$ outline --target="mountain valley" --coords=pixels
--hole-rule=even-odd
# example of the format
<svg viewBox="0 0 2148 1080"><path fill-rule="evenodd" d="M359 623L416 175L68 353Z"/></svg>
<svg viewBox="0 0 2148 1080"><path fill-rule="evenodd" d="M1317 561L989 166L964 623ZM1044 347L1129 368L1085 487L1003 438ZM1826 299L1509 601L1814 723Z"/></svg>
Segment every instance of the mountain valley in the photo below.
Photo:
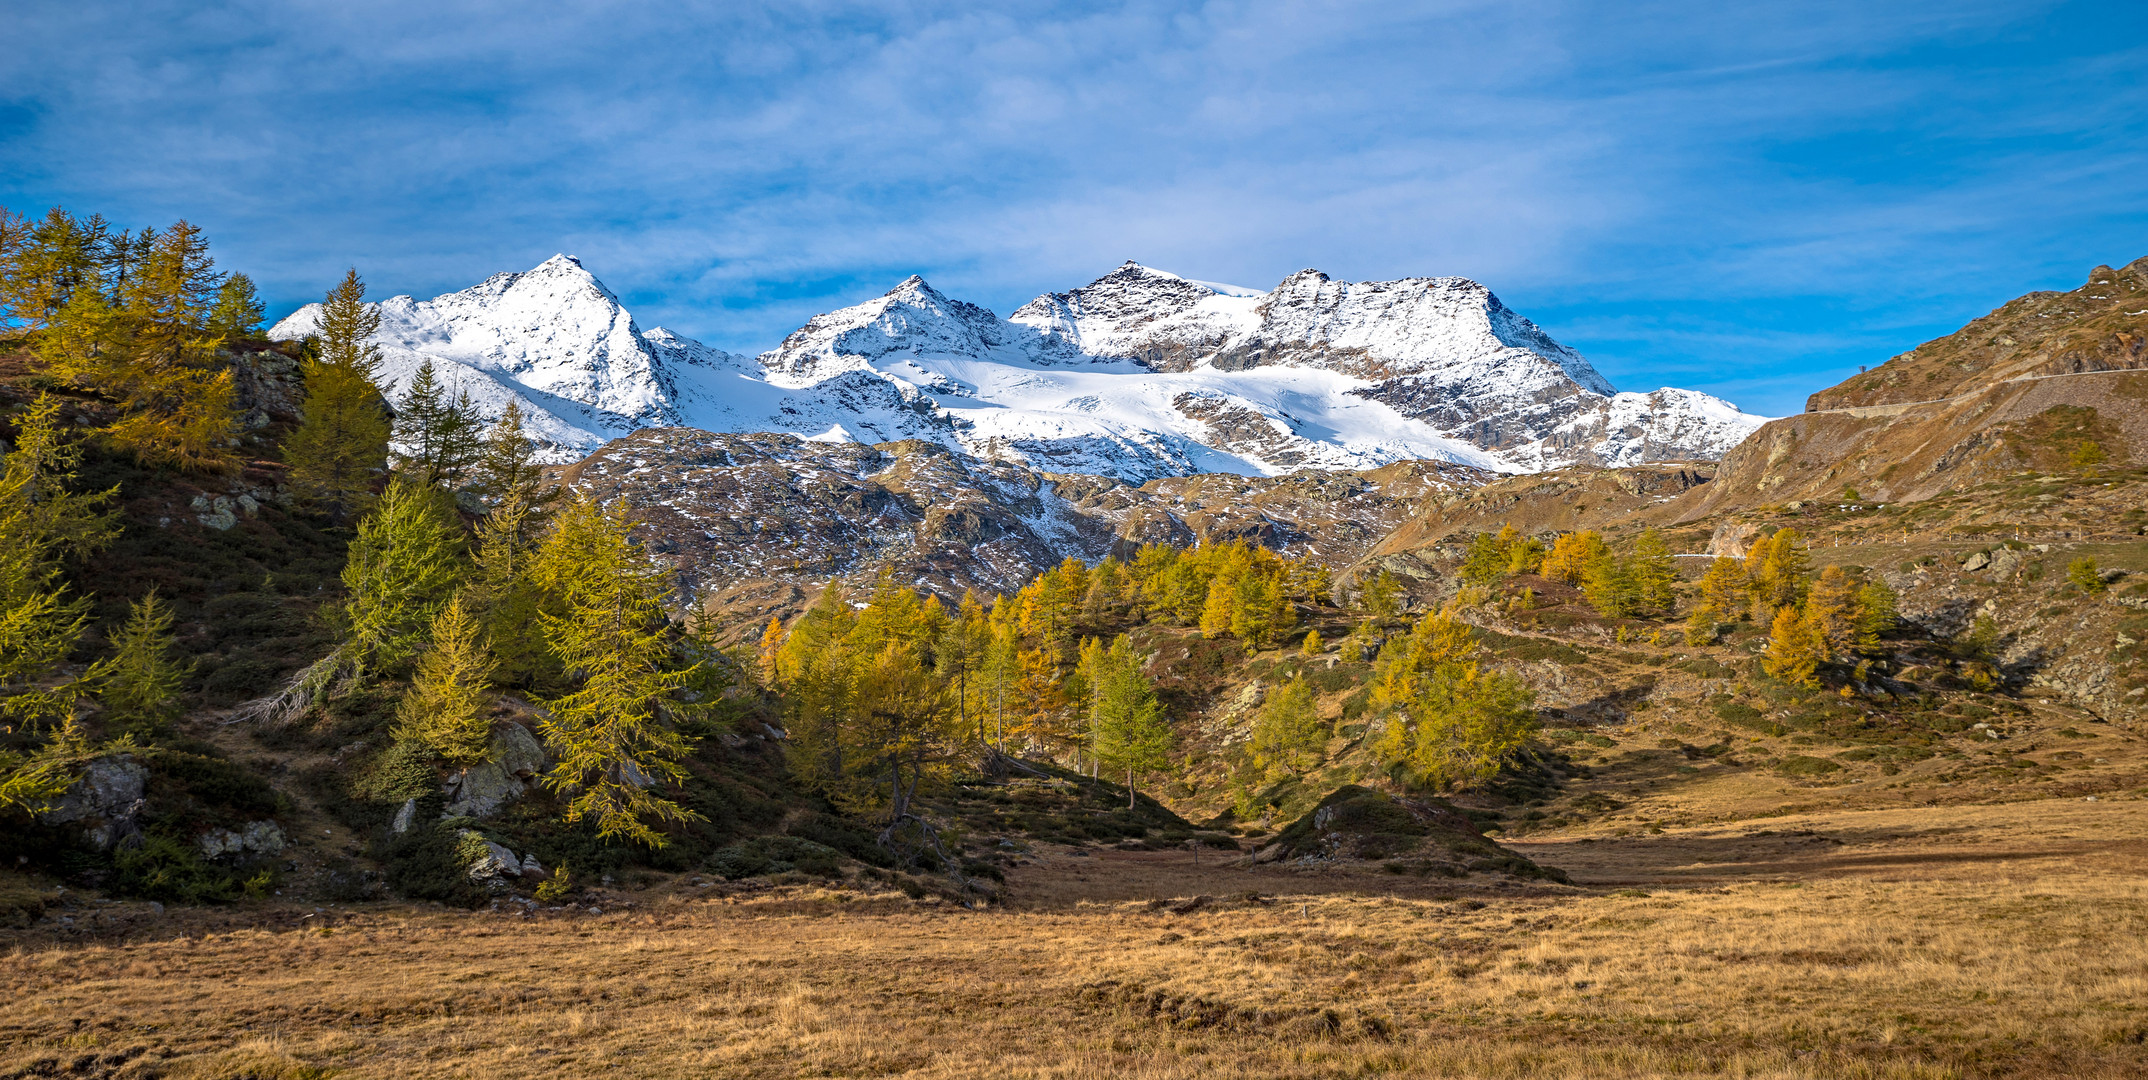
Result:
<svg viewBox="0 0 2148 1080"><path fill-rule="evenodd" d="M605 287L565 256L442 298L364 304L350 287L261 335L224 338L202 364L230 389L228 464L206 469L148 459L124 438L135 399L53 362L50 328L0 338L10 485L17 529L109 504L111 534L85 556L51 540L55 604L88 597L64 650L1 691L56 712L0 733L1 797L0 988L23 1004L0 1028L0 1076L220 1077L423 1074L862 1075L2133 1076L2145 1061L2140 827L2148 818L2148 259L2021 301L1813 396L1808 412L1769 421L1689 391L1619 394L1585 360L1463 278L1346 283L1306 270L1263 293L1132 265L999 317L910 279L883 297L817 317L756 358L639 326ZM384 420L356 514L330 505L301 433L369 311L382 364L350 412ZM424 364L468 401L464 437L515 403L525 416L440 465L441 400L412 392ZM147 721L126 692L128 663L153 668L164 711Z"/></svg>

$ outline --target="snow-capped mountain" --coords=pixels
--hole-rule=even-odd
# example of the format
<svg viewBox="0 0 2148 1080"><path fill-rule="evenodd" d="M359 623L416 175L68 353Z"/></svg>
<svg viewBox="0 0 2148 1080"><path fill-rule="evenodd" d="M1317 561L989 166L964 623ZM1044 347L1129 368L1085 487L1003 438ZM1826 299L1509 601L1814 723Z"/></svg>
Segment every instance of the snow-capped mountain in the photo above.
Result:
<svg viewBox="0 0 2148 1080"><path fill-rule="evenodd" d="M1506 467L1531 470L1577 463L1624 465L1649 460L1718 457L1764 421L1708 394L1667 388L1649 394L1619 393L1579 353L1557 342L1474 280L1448 277L1360 283L1336 282L1316 270L1300 270L1266 293L1193 281L1129 262L1080 290L1041 297L1017 310L1010 319L1094 355L1133 358L1158 371L1248 371L1264 367L1310 368L1339 372L1362 382L1351 393L1384 403L1442 435L1476 445Z"/></svg>
<svg viewBox="0 0 2148 1080"><path fill-rule="evenodd" d="M659 327L642 331L615 295L570 256L558 255L524 273L500 273L470 289L422 301L400 295L378 304L382 326L373 339L381 348L380 380L391 399L400 399L420 365L429 358L445 385L465 392L490 417L504 412L510 399L522 403L528 435L540 444L545 460L562 463L579 459L610 440L645 427L694 426L719 431L779 431L826 439L876 442L909 437L939 438L947 427L915 391L861 369L822 380L803 394L772 384L753 358L726 353ZM321 305L309 303L270 329L272 339L294 339L316 331Z"/></svg>
<svg viewBox="0 0 2148 1080"><path fill-rule="evenodd" d="M945 297L915 275L881 297L816 317L757 359L728 354L658 328L640 330L615 296L574 260L560 255L524 274L500 274L471 289L423 302L399 296L381 304L385 380L398 395L424 358L491 412L518 397L551 458L569 461L632 429L683 425L719 432L781 431L819 440L876 442L915 437L1034 469L1109 475L1131 481L1208 472L1270 475L1301 468L1364 469L1403 459L1436 459L1504 471L1719 456L1764 419L1692 390L1620 395L1586 360L1505 307L1483 286L1459 277L1347 284L1304 270L1267 292L1191 280L1131 263L1080 289L1038 298L1003 320L984 308ZM319 311L312 305L278 324L272 335L291 338L312 331Z"/></svg>

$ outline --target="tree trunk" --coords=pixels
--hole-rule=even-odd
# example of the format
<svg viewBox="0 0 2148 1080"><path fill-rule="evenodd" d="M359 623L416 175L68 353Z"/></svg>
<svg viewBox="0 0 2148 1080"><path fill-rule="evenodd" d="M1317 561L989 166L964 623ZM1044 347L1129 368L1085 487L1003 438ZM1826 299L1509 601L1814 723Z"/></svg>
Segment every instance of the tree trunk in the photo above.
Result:
<svg viewBox="0 0 2148 1080"><path fill-rule="evenodd" d="M1129 793L1129 811L1136 808L1134 780L1134 773L1133 768L1129 765L1127 785Z"/></svg>

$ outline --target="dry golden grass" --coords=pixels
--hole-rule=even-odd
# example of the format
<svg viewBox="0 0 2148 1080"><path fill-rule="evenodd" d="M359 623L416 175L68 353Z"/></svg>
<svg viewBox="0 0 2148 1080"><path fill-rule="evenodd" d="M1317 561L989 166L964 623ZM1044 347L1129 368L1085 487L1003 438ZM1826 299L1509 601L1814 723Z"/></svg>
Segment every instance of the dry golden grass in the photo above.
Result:
<svg viewBox="0 0 2148 1080"><path fill-rule="evenodd" d="M712 901L675 894L595 918L369 908L321 929L255 928L87 944L23 939L0 963L0 1075L477 1076L1347 1077L1371 1074L1472 1077L2136 1077L2148 1070L2148 864L2139 838L2148 802L2028 802L1932 812L1876 811L1768 822L1734 834L1694 832L1532 846L1530 854L1643 889L1381 895L1387 880L1204 868L1178 896L1235 882L1285 894L1273 905L1228 900L1176 916L1136 899L1081 899L1113 881L1162 896L1178 853L1047 860L1014 876L1031 907L971 912L858 893L811 891Z"/></svg>

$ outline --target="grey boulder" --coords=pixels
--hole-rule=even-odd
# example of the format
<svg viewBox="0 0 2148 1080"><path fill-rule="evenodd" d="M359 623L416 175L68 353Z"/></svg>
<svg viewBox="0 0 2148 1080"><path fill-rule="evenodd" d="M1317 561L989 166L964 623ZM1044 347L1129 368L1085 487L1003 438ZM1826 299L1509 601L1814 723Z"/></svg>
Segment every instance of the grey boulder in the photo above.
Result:
<svg viewBox="0 0 2148 1080"><path fill-rule="evenodd" d="M449 802L444 813L456 817L483 818L496 813L500 807L524 794L528 788L524 779L544 770L545 756L541 745L521 724L503 723L496 729L491 739L489 760L471 767L448 781Z"/></svg>
<svg viewBox="0 0 2148 1080"><path fill-rule="evenodd" d="M285 834L275 822L263 820L249 823L241 830L215 829L205 834L198 840L197 845L203 856L209 858L263 857L280 854L286 846Z"/></svg>
<svg viewBox="0 0 2148 1080"><path fill-rule="evenodd" d="M51 824L81 824L84 841L99 850L108 850L139 831L137 820L143 806L148 770L128 754L92 760L78 779L39 816Z"/></svg>

